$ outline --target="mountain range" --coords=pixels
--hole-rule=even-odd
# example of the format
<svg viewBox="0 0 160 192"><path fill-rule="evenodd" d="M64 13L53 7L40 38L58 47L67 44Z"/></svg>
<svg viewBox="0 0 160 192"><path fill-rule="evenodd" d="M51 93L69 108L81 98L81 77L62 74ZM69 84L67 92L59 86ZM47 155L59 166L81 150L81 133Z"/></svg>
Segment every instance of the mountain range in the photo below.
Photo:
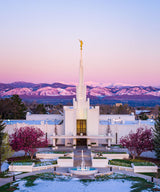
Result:
<svg viewBox="0 0 160 192"><path fill-rule="evenodd" d="M72 84L68 84L60 83L57 82L52 84L44 83L34 84L36 83L20 82L16 82L12 83L4 84L6 83L0 83L0 97L4 97L12 95L17 94L21 96L34 96L38 97L47 96L60 96L58 97L67 96L75 96L76 92L76 86ZM119 96L149 96L160 97L160 88L155 87L151 86L134 86L128 85L110 86L106 87L89 85L88 87L87 85L87 95L91 97L105 97L110 96L114 97Z"/></svg>

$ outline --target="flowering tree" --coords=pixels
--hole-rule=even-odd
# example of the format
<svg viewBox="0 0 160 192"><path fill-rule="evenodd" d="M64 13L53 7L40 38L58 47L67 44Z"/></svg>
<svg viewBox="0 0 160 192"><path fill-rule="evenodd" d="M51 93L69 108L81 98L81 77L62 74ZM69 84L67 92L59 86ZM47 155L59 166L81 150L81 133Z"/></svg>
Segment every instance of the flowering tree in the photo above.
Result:
<svg viewBox="0 0 160 192"><path fill-rule="evenodd" d="M44 133L38 128L30 127L21 127L20 129L16 129L14 133L11 135L10 136L10 144L13 150L17 151L22 150L26 151L25 152L25 154L26 156L28 152L32 160L34 154L37 150L35 149L38 147L43 147L47 145L47 142L44 137Z"/></svg>
<svg viewBox="0 0 160 192"><path fill-rule="evenodd" d="M126 137L121 137L120 142L120 144L124 147L128 148L134 160L136 156L140 156L141 153L146 151L154 149L153 148L153 141L151 129L138 128L136 133L130 132L129 135L125 136Z"/></svg>

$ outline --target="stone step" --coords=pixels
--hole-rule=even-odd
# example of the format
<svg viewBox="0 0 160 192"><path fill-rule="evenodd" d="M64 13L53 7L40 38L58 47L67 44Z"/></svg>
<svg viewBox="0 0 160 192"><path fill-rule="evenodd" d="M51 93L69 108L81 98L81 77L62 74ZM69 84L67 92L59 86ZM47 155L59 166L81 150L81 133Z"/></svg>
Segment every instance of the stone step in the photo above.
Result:
<svg viewBox="0 0 160 192"><path fill-rule="evenodd" d="M82 162L82 150L77 149L77 150L74 151L74 166L76 167L80 167ZM92 166L91 157L91 151L87 149L85 149L83 150L83 154L85 165L85 166L90 167Z"/></svg>

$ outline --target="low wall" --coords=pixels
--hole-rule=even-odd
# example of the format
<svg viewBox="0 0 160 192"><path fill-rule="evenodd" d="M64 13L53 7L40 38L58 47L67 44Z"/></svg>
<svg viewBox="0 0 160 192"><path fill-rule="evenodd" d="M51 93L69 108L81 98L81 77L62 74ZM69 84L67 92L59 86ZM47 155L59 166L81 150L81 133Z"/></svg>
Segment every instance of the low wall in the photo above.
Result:
<svg viewBox="0 0 160 192"><path fill-rule="evenodd" d="M58 165L56 164L52 165L40 166L34 167L34 163L31 165L26 165L28 166L24 165L10 165L9 167L9 171L16 172L16 171L21 172L30 172L37 171L41 170L54 168L54 167Z"/></svg>
<svg viewBox="0 0 160 192"><path fill-rule="evenodd" d="M96 159L92 158L92 167L104 167L108 166L108 159Z"/></svg>
<svg viewBox="0 0 160 192"><path fill-rule="evenodd" d="M32 171L37 171L46 169L50 169L56 167L58 165L56 164L53 165L41 166L34 167L33 166Z"/></svg>
<svg viewBox="0 0 160 192"><path fill-rule="evenodd" d="M73 167L73 158L71 159L58 159L57 162L59 167Z"/></svg>
<svg viewBox="0 0 160 192"><path fill-rule="evenodd" d="M106 157L108 159L128 159L129 158L129 154L124 154L126 153L122 154L124 153L120 154L116 154L112 153L114 154L111 153L109 154L102 154L102 157ZM92 151L91 156L93 157L97 157L97 153L93 153Z"/></svg>
<svg viewBox="0 0 160 192"><path fill-rule="evenodd" d="M36 153L36 158L41 159L57 159L59 157L68 156L69 157L73 157L73 153L65 153L67 154L59 153Z"/></svg>
<svg viewBox="0 0 160 192"><path fill-rule="evenodd" d="M109 167L111 167L115 169L127 171L133 171L135 170L131 167L126 167L113 165L108 165L107 167L111 168Z"/></svg>
<svg viewBox="0 0 160 192"><path fill-rule="evenodd" d="M153 173L158 172L158 167L156 166L136 166L132 164L132 166L134 170L134 172L141 173L139 172L144 173L144 172L147 173L155 172Z"/></svg>
<svg viewBox="0 0 160 192"><path fill-rule="evenodd" d="M36 164L34 163L30 165L9 165L9 171L13 171L12 172L14 171L23 172L32 172L33 170L33 166Z"/></svg>

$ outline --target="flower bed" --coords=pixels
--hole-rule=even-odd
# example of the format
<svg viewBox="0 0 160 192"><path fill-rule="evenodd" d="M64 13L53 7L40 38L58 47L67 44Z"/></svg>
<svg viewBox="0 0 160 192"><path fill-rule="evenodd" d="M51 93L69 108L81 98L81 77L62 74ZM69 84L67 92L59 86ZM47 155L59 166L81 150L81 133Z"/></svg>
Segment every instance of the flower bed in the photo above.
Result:
<svg viewBox="0 0 160 192"><path fill-rule="evenodd" d="M64 157L59 157L59 159L72 159L72 157L62 156Z"/></svg>
<svg viewBox="0 0 160 192"><path fill-rule="evenodd" d="M113 165L127 167L132 167L131 164L132 162L128 160L116 159L111 160L109 161L109 165Z"/></svg>
<svg viewBox="0 0 160 192"><path fill-rule="evenodd" d="M155 164L151 162L133 162L134 166L155 166Z"/></svg>
<svg viewBox="0 0 160 192"><path fill-rule="evenodd" d="M72 157L73 156L73 152L67 153L69 152L61 151L46 151L44 152L40 152L36 153L36 158L43 159L53 159L63 156L71 156Z"/></svg>
<svg viewBox="0 0 160 192"><path fill-rule="evenodd" d="M34 165L34 167L44 166L53 165L57 164L57 161L52 161L48 162L39 162Z"/></svg>
<svg viewBox="0 0 160 192"><path fill-rule="evenodd" d="M109 151L105 152L96 152L92 151L91 156L93 157L97 156L101 156L105 157L109 159L128 159L129 158L129 154L128 154L125 152L112 152L114 151L108 152Z"/></svg>
<svg viewBox="0 0 160 192"><path fill-rule="evenodd" d="M16 166L14 165L18 166L22 166L21 165L25 166L32 165L34 163L32 162L13 162L12 165Z"/></svg>
<svg viewBox="0 0 160 192"><path fill-rule="evenodd" d="M36 152L39 154L66 154L68 152L64 151L45 151L41 152Z"/></svg>
<svg viewBox="0 0 160 192"><path fill-rule="evenodd" d="M100 154L98 153L103 154L128 154L125 152L118 152L112 151L108 151L104 152L106 151L102 152L101 151L99 152L92 151L92 153Z"/></svg>
<svg viewBox="0 0 160 192"><path fill-rule="evenodd" d="M93 159L108 159L105 157L93 157Z"/></svg>

